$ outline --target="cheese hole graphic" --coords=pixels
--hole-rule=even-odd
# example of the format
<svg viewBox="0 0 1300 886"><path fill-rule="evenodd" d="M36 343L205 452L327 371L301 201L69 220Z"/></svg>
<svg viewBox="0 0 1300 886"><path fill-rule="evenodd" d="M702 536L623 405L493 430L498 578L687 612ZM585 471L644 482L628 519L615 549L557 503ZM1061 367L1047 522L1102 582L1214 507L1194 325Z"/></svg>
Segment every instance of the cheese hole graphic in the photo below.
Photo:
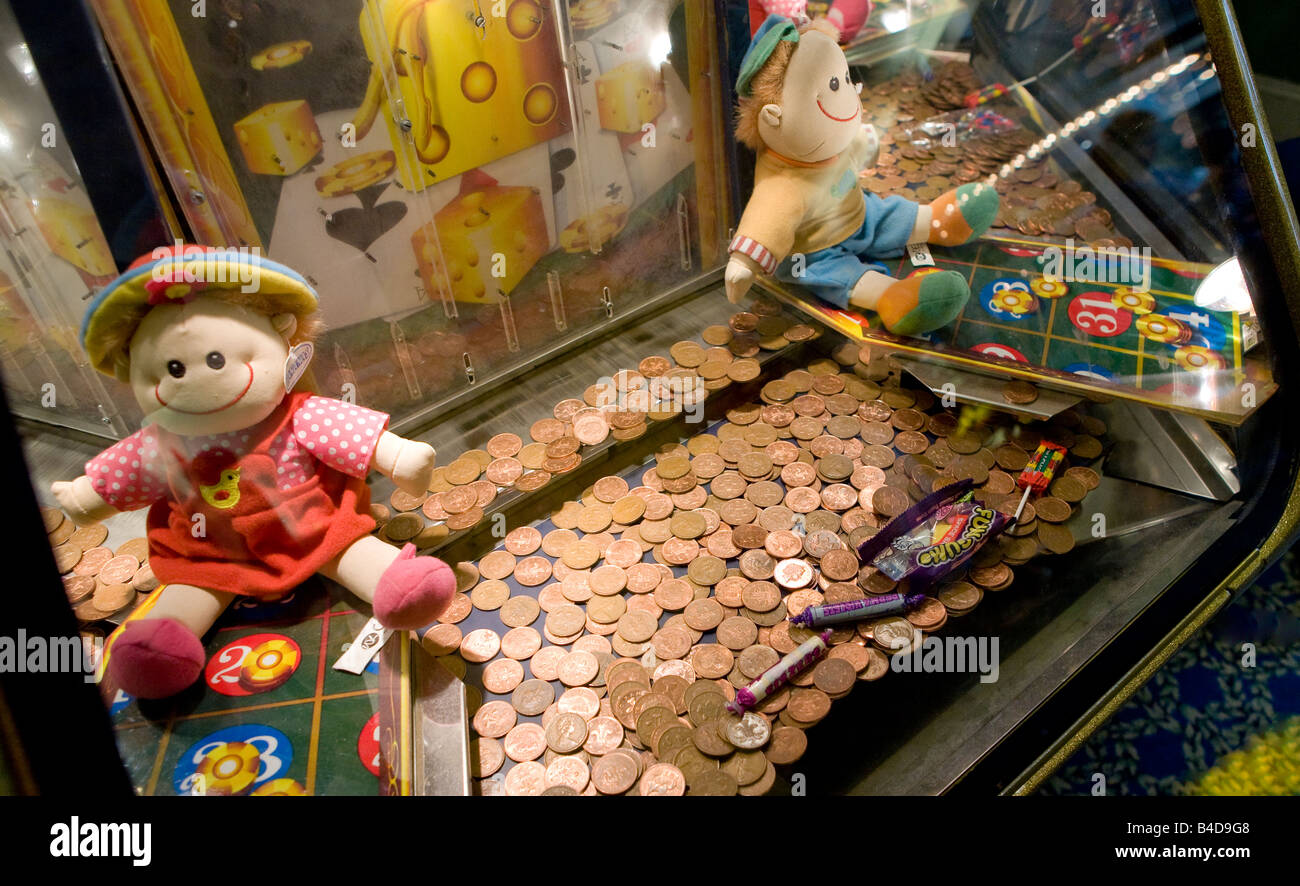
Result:
<svg viewBox="0 0 1300 886"><path fill-rule="evenodd" d="M490 98L495 91L497 83L497 76L493 67L486 62L478 61L470 64L464 71L461 78L461 89L466 98L472 102L480 103Z"/></svg>
<svg viewBox="0 0 1300 886"><path fill-rule="evenodd" d="M508 7L506 15L507 28L512 36L521 41L525 41L533 37L540 31L543 21L543 15L539 6L532 0L517 0Z"/></svg>
<svg viewBox="0 0 1300 886"><path fill-rule="evenodd" d="M558 101L554 90L547 84L535 84L526 93L523 102L524 115L529 122L535 125L542 125L548 123L556 114L558 107Z"/></svg>

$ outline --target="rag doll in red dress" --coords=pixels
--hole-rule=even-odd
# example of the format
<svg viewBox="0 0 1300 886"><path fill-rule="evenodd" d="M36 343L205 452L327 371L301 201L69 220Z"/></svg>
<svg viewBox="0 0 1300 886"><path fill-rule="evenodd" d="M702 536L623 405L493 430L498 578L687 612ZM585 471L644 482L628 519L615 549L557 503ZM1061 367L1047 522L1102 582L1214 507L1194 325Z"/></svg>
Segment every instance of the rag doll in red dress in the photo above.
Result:
<svg viewBox="0 0 1300 886"><path fill-rule="evenodd" d="M435 465L434 448L387 432L387 414L299 389L317 327L317 294L301 276L281 265L248 253L189 246L157 250L138 261L93 300L82 327L82 341L95 369L129 383L146 417L142 428L89 461L81 478L52 485L60 506L79 524L97 522L119 511L147 508L150 564L161 584L144 613L125 622L109 646L107 673L119 687L138 697L163 698L186 688L202 674L205 658L201 638L235 596L279 597L319 571L373 605L374 614L387 628L413 629L430 623L445 609L456 589L453 571L439 559L417 556L414 544L398 549L369 534L374 528L366 476L375 469L412 495L425 493Z"/></svg>

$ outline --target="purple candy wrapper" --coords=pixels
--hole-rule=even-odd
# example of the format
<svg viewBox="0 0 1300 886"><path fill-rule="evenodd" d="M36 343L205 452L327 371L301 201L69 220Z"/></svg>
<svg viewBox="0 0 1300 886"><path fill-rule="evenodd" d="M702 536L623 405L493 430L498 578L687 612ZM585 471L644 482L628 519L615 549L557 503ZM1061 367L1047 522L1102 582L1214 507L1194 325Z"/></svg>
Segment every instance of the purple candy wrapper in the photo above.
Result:
<svg viewBox="0 0 1300 886"><path fill-rule="evenodd" d="M741 714L758 704L780 689L801 672L828 653L831 630L824 630L805 641L748 685L737 689L735 698L726 706L734 714Z"/></svg>
<svg viewBox="0 0 1300 886"><path fill-rule="evenodd" d="M910 592L919 593L968 561L976 551L1011 525L1015 520L994 509L968 499L963 500L973 486L973 480L967 479L942 488L923 499L889 522L880 532L863 542L857 550L862 563L875 565L895 580L908 579ZM939 543L932 543L929 533L934 523L949 516L960 519L960 526Z"/></svg>

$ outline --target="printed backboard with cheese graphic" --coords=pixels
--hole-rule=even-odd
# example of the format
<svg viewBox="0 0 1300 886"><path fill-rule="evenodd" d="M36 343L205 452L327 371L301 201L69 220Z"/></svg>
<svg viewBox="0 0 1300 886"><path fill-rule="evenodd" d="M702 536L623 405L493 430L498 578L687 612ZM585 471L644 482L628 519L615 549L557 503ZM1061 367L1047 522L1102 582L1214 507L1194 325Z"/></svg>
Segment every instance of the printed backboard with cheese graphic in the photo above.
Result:
<svg viewBox="0 0 1300 886"><path fill-rule="evenodd" d="M563 134L568 118L563 67L548 4L534 0L478 0L469 4L438 0L367 0L358 22L371 67L365 98L352 121L359 135L364 135L380 115L384 92L399 111L382 116L393 143L410 143L416 161L397 172L403 187L416 192L438 181Z"/></svg>
<svg viewBox="0 0 1300 886"><path fill-rule="evenodd" d="M459 301L495 303L498 293L509 293L550 247L539 189L531 187L505 187L478 170L462 175L458 195L436 213L434 221L423 226L412 236L412 246L420 266L420 275L429 291L446 292Z"/></svg>
<svg viewBox="0 0 1300 886"><path fill-rule="evenodd" d="M662 285L673 276L687 276L698 264L716 261L716 246L691 226L713 229L712 212L717 196L711 180L701 180L698 160L721 135L720 125L729 115L726 110L715 116L701 114L698 102L709 100L691 73L698 67L682 34L690 33L695 21L692 6L667 2L621 3L608 0L579 0L568 4L567 22L573 55L578 125L574 147L586 176L584 194L570 189L557 196L557 215L563 225L560 247L574 254L600 253L612 261L635 261L648 227L658 231L657 237L670 239L678 253L669 267L660 266L654 276L629 272L625 285L635 289L640 280ZM697 83L694 93L686 84Z"/></svg>
<svg viewBox="0 0 1300 886"><path fill-rule="evenodd" d="M91 0L175 191L193 196L183 209L198 239L217 245L259 246L266 255L301 272L318 291L326 329L312 367L323 390L391 412L399 426L448 404L464 390L529 366L533 356L601 329L722 264L726 225L726 103L717 53L714 4L701 0L325 0L307 7L285 0L215 7L200 17L183 0Z"/></svg>

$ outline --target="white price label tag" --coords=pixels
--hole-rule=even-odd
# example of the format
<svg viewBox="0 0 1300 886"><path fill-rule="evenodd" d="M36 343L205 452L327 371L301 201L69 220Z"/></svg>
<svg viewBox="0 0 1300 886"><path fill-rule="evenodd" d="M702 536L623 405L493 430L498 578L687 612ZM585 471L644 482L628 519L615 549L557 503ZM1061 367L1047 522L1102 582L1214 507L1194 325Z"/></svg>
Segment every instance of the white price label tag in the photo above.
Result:
<svg viewBox="0 0 1300 886"><path fill-rule="evenodd" d="M908 244L907 248L910 261L913 266L918 267L926 266L931 267L936 265L926 242L918 243Z"/></svg>
<svg viewBox="0 0 1300 886"><path fill-rule="evenodd" d="M367 622L346 651L333 665L333 669L360 675L393 633L392 629L385 628L378 620L372 617Z"/></svg>

